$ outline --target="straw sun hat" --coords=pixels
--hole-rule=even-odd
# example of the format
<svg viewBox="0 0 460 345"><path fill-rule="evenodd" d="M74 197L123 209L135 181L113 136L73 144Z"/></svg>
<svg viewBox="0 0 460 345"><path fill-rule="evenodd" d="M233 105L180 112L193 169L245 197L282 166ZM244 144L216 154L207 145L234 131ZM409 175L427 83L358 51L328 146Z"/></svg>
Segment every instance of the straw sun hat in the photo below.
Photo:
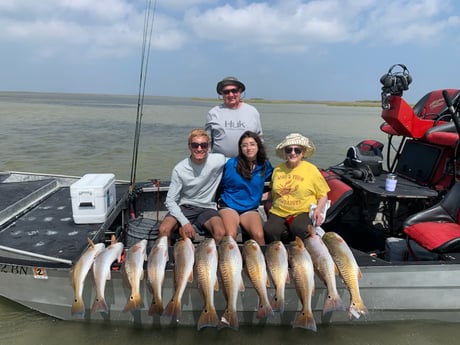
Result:
<svg viewBox="0 0 460 345"><path fill-rule="evenodd" d="M299 146L303 148L303 156L306 158L311 157L315 152L315 147L312 141L306 137L298 133L292 133L288 135L281 143L276 146L276 154L279 158L286 159L284 148L288 146Z"/></svg>

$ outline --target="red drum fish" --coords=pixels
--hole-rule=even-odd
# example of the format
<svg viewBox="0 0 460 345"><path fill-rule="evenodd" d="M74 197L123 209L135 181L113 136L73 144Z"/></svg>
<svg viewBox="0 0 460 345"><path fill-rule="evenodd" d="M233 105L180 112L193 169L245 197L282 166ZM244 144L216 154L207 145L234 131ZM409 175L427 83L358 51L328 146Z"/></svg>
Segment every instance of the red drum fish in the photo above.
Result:
<svg viewBox="0 0 460 345"><path fill-rule="evenodd" d="M83 291L84 283L87 275L93 264L96 257L100 253L105 249L105 245L102 243L95 244L88 238L89 248L84 252L73 267L71 271L71 279L72 285L74 292L74 298L71 309L71 315L78 315L83 317L85 313L85 308L82 295Z"/></svg>
<svg viewBox="0 0 460 345"><path fill-rule="evenodd" d="M333 311L344 311L345 307L341 298L337 290L336 281L336 274L338 274L338 270L329 251L319 235L317 235L311 224L309 227L310 236L304 242L307 250L312 258L314 269L316 273L326 286L328 291L323 308L323 315Z"/></svg>
<svg viewBox="0 0 460 345"><path fill-rule="evenodd" d="M194 275L197 280L198 287L202 294L204 301L204 305L203 310L198 321L197 328L199 330L204 327L218 327L219 319L214 304L214 291L218 289L217 273L218 259L218 255L215 240L212 238L205 238L198 246L195 253Z"/></svg>
<svg viewBox="0 0 460 345"><path fill-rule="evenodd" d="M244 286L242 278L242 269L243 265L242 260L242 256L237 243L231 236L225 236L220 243L218 249L218 254L219 258L218 263L219 271L227 304L218 327L229 327L236 330L238 329L239 325L237 314L237 305L238 291L244 291Z"/></svg>
<svg viewBox="0 0 460 345"><path fill-rule="evenodd" d="M311 299L314 292L314 270L312 260L304 245L303 241L297 236L296 240L289 245L289 261L292 271L292 278L293 278L297 294L302 304L302 310L293 323L293 328L305 328L316 332L317 329L315 319L314 319L311 307Z"/></svg>
<svg viewBox="0 0 460 345"><path fill-rule="evenodd" d="M351 295L351 300L348 312L349 318L352 319L353 317L358 318L361 316L367 317L368 311L360 295L358 280L362 277L361 271L355 259L353 254L348 246L341 236L334 232L327 232L322 238L338 268L341 275Z"/></svg>
<svg viewBox="0 0 460 345"><path fill-rule="evenodd" d="M147 271L148 285L153 295L151 305L149 309L149 315L161 315L163 312L162 289L164 281L166 265L169 259L168 246L168 236L159 236L153 245L148 256Z"/></svg>
<svg viewBox="0 0 460 345"><path fill-rule="evenodd" d="M111 279L111 267L114 261L120 262L124 247L123 243L117 242L113 237L112 243L99 254L94 261L93 266L93 275L96 288L96 295L92 307L91 312L108 312L108 307L106 303L105 296L105 290L106 282Z"/></svg>
<svg viewBox="0 0 460 345"><path fill-rule="evenodd" d="M143 239L136 243L128 249L123 266L123 269L130 287L131 289L130 295L123 311L132 311L140 309L144 307L144 305L140 291L140 281L144 279L144 262L147 258L146 252L147 240Z"/></svg>
<svg viewBox="0 0 460 345"><path fill-rule="evenodd" d="M266 268L265 258L258 243L255 240L251 239L245 242L243 246L243 257L246 271L259 297L258 309L256 315L257 318L264 318L274 314L268 298L267 287L270 285Z"/></svg>
<svg viewBox="0 0 460 345"><path fill-rule="evenodd" d="M173 296L164 310L163 315L173 317L177 322L181 311L181 302L187 283L193 281L193 276L194 254L195 248L191 240L181 231L180 233L182 238L175 243L174 250L174 273L175 291Z"/></svg>
<svg viewBox="0 0 460 345"><path fill-rule="evenodd" d="M267 246L265 253L265 257L268 269L275 287L275 294L271 301L271 306L273 310L282 313L284 312L285 296L285 284L290 282L290 278L288 268L288 254L284 244L280 241L274 241Z"/></svg>

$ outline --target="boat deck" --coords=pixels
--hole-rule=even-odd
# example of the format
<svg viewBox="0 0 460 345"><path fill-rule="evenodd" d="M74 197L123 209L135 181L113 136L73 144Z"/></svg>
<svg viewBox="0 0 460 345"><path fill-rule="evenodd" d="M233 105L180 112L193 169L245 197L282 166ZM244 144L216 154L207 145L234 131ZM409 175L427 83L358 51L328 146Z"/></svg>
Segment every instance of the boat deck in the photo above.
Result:
<svg viewBox="0 0 460 345"><path fill-rule="evenodd" d="M117 185L117 207L107 218L106 223L88 224L76 224L73 220L71 195L69 186L59 187L53 178L43 180L20 182L0 183L0 214L1 218L0 235L1 254L5 251L9 254L3 256L2 261L21 262L26 264L29 256L35 263L41 256L44 261L52 261L64 263L70 263L75 261L87 247L88 243L87 239L97 240L102 236L117 215L127 195L128 185Z"/></svg>

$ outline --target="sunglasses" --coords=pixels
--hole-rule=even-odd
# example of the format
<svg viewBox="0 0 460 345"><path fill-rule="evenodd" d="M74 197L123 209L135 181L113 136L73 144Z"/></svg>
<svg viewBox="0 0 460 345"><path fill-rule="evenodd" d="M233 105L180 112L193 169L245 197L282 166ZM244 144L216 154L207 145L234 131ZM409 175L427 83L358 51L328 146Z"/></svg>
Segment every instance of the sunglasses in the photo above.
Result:
<svg viewBox="0 0 460 345"><path fill-rule="evenodd" d="M302 152L302 150L300 148L296 147L288 147L290 146L286 147L285 146L284 150L286 154L290 154L293 150L295 153L296 154L301 154Z"/></svg>
<svg viewBox="0 0 460 345"><path fill-rule="evenodd" d="M222 90L222 94L227 95L231 93L236 94L240 92L240 89L236 88L234 88L232 89Z"/></svg>
<svg viewBox="0 0 460 345"><path fill-rule="evenodd" d="M191 142L190 145L192 149L198 149L200 147L203 149L208 149L209 145L209 143L207 142L198 143L196 142Z"/></svg>

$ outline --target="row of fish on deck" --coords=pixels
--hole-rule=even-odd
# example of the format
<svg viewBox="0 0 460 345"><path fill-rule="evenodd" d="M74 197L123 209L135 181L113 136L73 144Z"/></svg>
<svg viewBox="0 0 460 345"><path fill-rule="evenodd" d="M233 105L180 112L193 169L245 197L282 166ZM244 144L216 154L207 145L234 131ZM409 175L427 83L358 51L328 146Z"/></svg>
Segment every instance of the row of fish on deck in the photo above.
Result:
<svg viewBox="0 0 460 345"><path fill-rule="evenodd" d="M140 283L144 276L144 261L147 260L147 279L149 288L153 296L148 315L168 316L179 322L182 296L188 283L195 277L199 289L204 299L204 306L197 324L198 329L205 327L229 327L238 330L237 301L239 292L245 289L242 277L243 268L259 296L256 317L261 319L268 317L276 312L283 313L285 301L285 284L290 282L292 277L302 308L292 326L316 331L316 323L312 313L311 300L314 290L314 278L315 272L328 288L323 308L323 314L346 309L336 287L336 275L340 274L350 294L349 318L366 317L368 312L360 295L358 280L362 275L351 251L344 240L334 232L326 232L322 238L310 227L311 236L304 241L298 238L286 247L282 242L276 241L267 245L264 253L255 240L245 241L241 251L235 239L227 235L217 247L213 238L206 238L195 247L191 240L184 235L174 246L174 293L170 301L163 307L162 290L168 258L168 239L164 236L157 239L147 256L147 240L141 240L128 249L121 268L132 290L123 311L130 311L145 308L140 291ZM120 262L124 249L122 242L114 242L106 248L103 243L91 244L72 269L72 283L74 291L74 298L71 309L72 315L84 316L85 310L82 294L87 273L92 269L96 288L96 292L91 311L108 313L109 309L105 301L104 294L106 281L110 279L112 264L116 261ZM214 304L214 291L219 289L220 281L227 304L222 316L218 317ZM275 289L273 298L269 299L267 289L270 284L270 275Z"/></svg>

